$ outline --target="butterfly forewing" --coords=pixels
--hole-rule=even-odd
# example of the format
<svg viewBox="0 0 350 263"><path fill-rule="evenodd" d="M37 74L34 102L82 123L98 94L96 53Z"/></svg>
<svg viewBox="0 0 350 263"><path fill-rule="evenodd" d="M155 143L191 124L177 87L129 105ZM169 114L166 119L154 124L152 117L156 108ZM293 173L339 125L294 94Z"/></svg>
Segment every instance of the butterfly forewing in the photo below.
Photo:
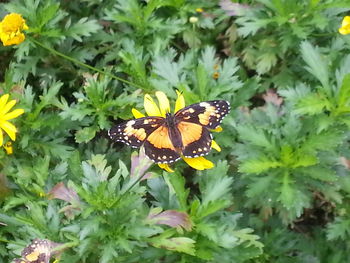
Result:
<svg viewBox="0 0 350 263"><path fill-rule="evenodd" d="M222 121L224 117L228 114L230 110L230 106L228 102L224 100L213 100L215 101L210 101L193 104L186 107L176 112L175 117L178 123L182 121L194 123L201 125L209 129L214 129L218 127Z"/></svg>
<svg viewBox="0 0 350 263"><path fill-rule="evenodd" d="M147 137L164 123L165 119L161 117L145 117L137 119L131 120L120 124L110 129L108 132L109 135L112 140L124 143L133 147L140 147L144 142Z"/></svg>

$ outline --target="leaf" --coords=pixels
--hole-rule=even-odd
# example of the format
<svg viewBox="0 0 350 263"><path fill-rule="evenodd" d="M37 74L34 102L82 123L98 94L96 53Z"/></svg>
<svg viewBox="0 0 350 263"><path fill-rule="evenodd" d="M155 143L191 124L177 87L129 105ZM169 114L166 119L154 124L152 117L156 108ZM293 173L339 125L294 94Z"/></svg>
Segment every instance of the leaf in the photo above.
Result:
<svg viewBox="0 0 350 263"><path fill-rule="evenodd" d="M264 53L259 56L258 56L257 60L258 62L256 66L257 71L259 75L267 73L272 67L276 65L277 61L277 57L275 53L269 52L265 53Z"/></svg>
<svg viewBox="0 0 350 263"><path fill-rule="evenodd" d="M348 106L350 98L350 74L346 74L348 75L345 75L337 97L338 97L338 107L342 108L340 107Z"/></svg>
<svg viewBox="0 0 350 263"><path fill-rule="evenodd" d="M322 113L324 110L328 110L331 108L331 104L327 98L322 94L309 94L298 101L295 106L295 112L299 114L308 114L313 115Z"/></svg>
<svg viewBox="0 0 350 263"><path fill-rule="evenodd" d="M92 127L86 127L82 129L77 131L75 135L75 139L77 143L81 143L85 142L86 143L92 140L95 136L98 129L98 127L94 126L90 126Z"/></svg>
<svg viewBox="0 0 350 263"><path fill-rule="evenodd" d="M180 209L185 210L187 210L187 200L189 193L189 189L187 189L185 188L185 184L186 182L184 177L177 173L174 173L168 178L170 182L172 187L175 192L177 199L180 205Z"/></svg>
<svg viewBox="0 0 350 263"><path fill-rule="evenodd" d="M97 20L89 20L86 16L85 18L81 18L81 19L71 26L70 25L70 20L68 23L68 29L64 32L66 36L71 37L80 42L82 42L82 38L83 36L87 37L93 35L91 34L95 33L102 28L98 23Z"/></svg>
<svg viewBox="0 0 350 263"><path fill-rule="evenodd" d="M275 147L273 143L266 133L263 129L256 128L251 125L241 125L236 128L239 134L241 139L249 142L254 145L262 147L269 149L273 149Z"/></svg>
<svg viewBox="0 0 350 263"><path fill-rule="evenodd" d="M161 237L156 237L151 239L151 243L154 247L161 248L173 251L181 252L194 256L195 254L195 248L194 243L195 245L195 240L185 237L163 238L165 237L159 236Z"/></svg>
<svg viewBox="0 0 350 263"><path fill-rule="evenodd" d="M347 219L343 217L336 217L334 221L334 222L328 224L327 227L327 239L330 240L335 240L337 239L346 240L346 239L350 234L350 219Z"/></svg>
<svg viewBox="0 0 350 263"><path fill-rule="evenodd" d="M180 84L179 73L180 69L178 64L176 62L172 62L173 57L174 58L175 53L172 49L166 54L161 56L157 56L154 60L152 64L155 73L168 81L172 86L176 87Z"/></svg>
<svg viewBox="0 0 350 263"><path fill-rule="evenodd" d="M259 174L264 172L270 169L276 168L281 166L283 165L279 162L271 159L269 159L266 157L262 157L258 159L252 159L245 161L242 162L239 166L239 171L243 173L252 173Z"/></svg>
<svg viewBox="0 0 350 263"><path fill-rule="evenodd" d="M287 172L283 175L282 187L279 189L280 193L278 200L282 203L282 205L288 212L288 217L292 220L299 216L303 213L303 209L310 206L310 198L307 196L301 191L299 189L291 179L291 175Z"/></svg>
<svg viewBox="0 0 350 263"><path fill-rule="evenodd" d="M183 212L179 212L175 210L168 210L162 211L162 209L160 208L153 208L150 212L147 218L147 221L151 224L162 224L167 225L174 228L181 228L181 227L189 231L191 230L192 226L189 215Z"/></svg>
<svg viewBox="0 0 350 263"><path fill-rule="evenodd" d="M327 63L323 58L317 47L313 47L309 42L305 41L301 43L301 50L302 56L307 65L305 68L321 82L324 88L328 89L330 88L329 84L329 80L328 69Z"/></svg>

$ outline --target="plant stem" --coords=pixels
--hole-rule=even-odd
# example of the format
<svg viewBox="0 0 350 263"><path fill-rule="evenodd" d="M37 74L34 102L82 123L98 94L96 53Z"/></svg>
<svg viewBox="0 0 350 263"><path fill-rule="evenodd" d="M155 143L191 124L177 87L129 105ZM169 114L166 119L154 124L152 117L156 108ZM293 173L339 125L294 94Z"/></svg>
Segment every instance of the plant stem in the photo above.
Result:
<svg viewBox="0 0 350 263"><path fill-rule="evenodd" d="M71 57L64 54L45 45L35 39L31 37L29 37L27 38L35 44L45 49L54 54L59 56L76 64L89 69L95 71L99 73L107 76L111 78L122 82L129 85L133 86L137 88L144 89L143 87L139 85L124 79L116 76L110 73L89 65Z"/></svg>

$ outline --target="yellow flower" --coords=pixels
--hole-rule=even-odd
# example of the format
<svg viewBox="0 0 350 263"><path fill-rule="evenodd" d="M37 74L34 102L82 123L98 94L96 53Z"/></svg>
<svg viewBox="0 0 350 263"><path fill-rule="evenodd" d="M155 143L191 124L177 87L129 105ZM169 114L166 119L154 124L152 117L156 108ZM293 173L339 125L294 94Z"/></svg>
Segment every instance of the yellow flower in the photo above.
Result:
<svg viewBox="0 0 350 263"><path fill-rule="evenodd" d="M144 98L144 108L148 116L160 116L165 117L167 112L170 112L170 104L168 99L166 95L160 91L155 92L158 102L158 106L149 94L146 94ZM188 158L181 156L184 161L190 166L195 169L199 170L203 170L213 168L214 164L210 161L202 157ZM177 91L177 95L178 95L177 99L175 103L175 113L181 109L185 107L185 101L184 97L181 93ZM132 108L132 113L135 118L141 118L146 116L137 110ZM158 166L163 169L169 172L174 172L169 166L168 164L164 163L159 163ZM221 149L217 143L213 139L211 147L217 150L217 151L221 151ZM219 132L223 129L219 127L212 131Z"/></svg>
<svg viewBox="0 0 350 263"><path fill-rule="evenodd" d="M12 143L13 142L9 141L5 144L3 145L5 146L3 146L7 154L9 155L13 154L13 150Z"/></svg>
<svg viewBox="0 0 350 263"><path fill-rule="evenodd" d="M196 12L200 13L204 12L203 8L196 8Z"/></svg>
<svg viewBox="0 0 350 263"><path fill-rule="evenodd" d="M350 34L350 16L345 16L342 22L342 24L340 28L339 29L339 33L345 35Z"/></svg>
<svg viewBox="0 0 350 263"><path fill-rule="evenodd" d="M3 144L3 131L8 134L11 140L15 141L17 129L16 128L13 124L8 121L17 117L24 113L24 109L17 109L10 112L11 108L16 104L16 100L12 100L8 102L9 96L9 94L5 94L0 97L0 146L4 145Z"/></svg>
<svg viewBox="0 0 350 263"><path fill-rule="evenodd" d="M21 31L29 29L25 22L25 21L20 14L12 13L7 15L4 18L0 23L0 39L2 42L4 46L14 45L15 44L19 44L25 40L25 35Z"/></svg>

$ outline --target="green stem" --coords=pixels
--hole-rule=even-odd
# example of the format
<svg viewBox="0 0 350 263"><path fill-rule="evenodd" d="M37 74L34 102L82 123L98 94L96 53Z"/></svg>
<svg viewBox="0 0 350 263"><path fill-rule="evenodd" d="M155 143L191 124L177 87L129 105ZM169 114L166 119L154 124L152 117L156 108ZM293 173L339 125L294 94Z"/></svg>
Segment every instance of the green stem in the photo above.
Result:
<svg viewBox="0 0 350 263"><path fill-rule="evenodd" d="M139 183L144 175L145 174L140 174L138 178L124 191L123 192L121 196L128 192L129 191L138 183Z"/></svg>
<svg viewBox="0 0 350 263"><path fill-rule="evenodd" d="M107 76L111 78L122 82L129 85L133 86L137 88L144 89L143 87L139 85L124 79L116 76L110 73L89 65L73 58L64 54L45 45L35 39L31 37L29 37L27 38L35 44L49 51L50 52L59 56L76 64L89 69L95 71L99 73Z"/></svg>

